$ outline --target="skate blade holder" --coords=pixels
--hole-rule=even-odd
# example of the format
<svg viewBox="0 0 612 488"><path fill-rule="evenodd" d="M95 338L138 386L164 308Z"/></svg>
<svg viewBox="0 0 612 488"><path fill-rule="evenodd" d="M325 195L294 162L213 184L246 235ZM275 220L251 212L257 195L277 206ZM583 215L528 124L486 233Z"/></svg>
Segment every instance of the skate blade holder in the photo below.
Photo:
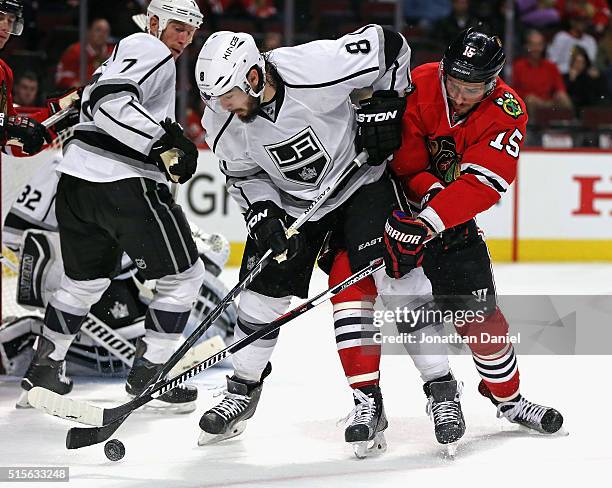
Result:
<svg viewBox="0 0 612 488"><path fill-rule="evenodd" d="M229 432L222 434L212 434L202 431L200 433L197 443L200 447L204 446L218 443L225 440L230 439L239 435L243 433L246 428L246 421L242 421L235 424Z"/></svg>
<svg viewBox="0 0 612 488"><path fill-rule="evenodd" d="M279 264L287 260L287 250L282 253L274 257L274 258ZM299 234L299 231L290 227L286 232L286 238L289 239L293 236Z"/></svg>
<svg viewBox="0 0 612 488"><path fill-rule="evenodd" d="M29 409L34 408L30 403L28 398L28 394L29 392L24 390L20 395L20 396L16 402L15 407L18 409Z"/></svg>
<svg viewBox="0 0 612 488"><path fill-rule="evenodd" d="M377 456L383 454L387 449L387 443L383 432L379 432L372 440L366 441L359 441L351 443L356 457L360 459Z"/></svg>
<svg viewBox="0 0 612 488"><path fill-rule="evenodd" d="M454 460L456 457L459 441L456 441L443 445L443 449L442 454L445 459Z"/></svg>

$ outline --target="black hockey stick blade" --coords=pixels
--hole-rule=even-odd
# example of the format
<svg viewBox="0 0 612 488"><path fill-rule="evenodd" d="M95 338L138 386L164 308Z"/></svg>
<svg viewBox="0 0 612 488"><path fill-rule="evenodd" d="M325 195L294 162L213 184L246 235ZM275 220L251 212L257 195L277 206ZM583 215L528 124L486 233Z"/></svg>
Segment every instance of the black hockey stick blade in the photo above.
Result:
<svg viewBox="0 0 612 488"><path fill-rule="evenodd" d="M77 449L97 444L105 441L111 437L122 424L129 414L109 424L101 427L88 428L74 427L69 430L66 439L66 449Z"/></svg>

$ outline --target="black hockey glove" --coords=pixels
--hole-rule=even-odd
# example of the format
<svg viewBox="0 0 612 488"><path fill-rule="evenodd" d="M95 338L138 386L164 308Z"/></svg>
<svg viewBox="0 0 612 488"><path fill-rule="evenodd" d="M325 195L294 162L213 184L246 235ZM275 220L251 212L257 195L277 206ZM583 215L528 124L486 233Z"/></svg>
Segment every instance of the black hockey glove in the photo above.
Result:
<svg viewBox="0 0 612 488"><path fill-rule="evenodd" d="M422 222L414 219L410 216L399 210L395 210L387 220L385 227L385 232L384 236L385 248L383 256L387 275L397 279L403 277L415 268L420 266L423 260L424 246L427 237L429 233L429 228Z"/></svg>
<svg viewBox="0 0 612 488"><path fill-rule="evenodd" d="M245 214L245 219L249 235L255 242L260 252L264 253L271 248L275 257L287 251L287 260L289 260L297 254L299 246L299 242L298 235L287 239L285 225L286 213L273 202L268 200L253 203L249 208Z"/></svg>
<svg viewBox="0 0 612 488"><path fill-rule="evenodd" d="M52 136L43 125L37 121L28 117L22 116L8 116L4 113L0 113L0 139L4 140L17 139L23 144L23 152L27 154L34 154L40 151L45 143L49 144L52 140Z"/></svg>
<svg viewBox="0 0 612 488"><path fill-rule="evenodd" d="M356 143L358 152L366 148L369 155L367 163L374 166L382 164L401 146L402 136L402 120L406 107L406 97L400 97L394 90L381 90L373 93L372 97L361 101L360 108L356 110L357 132Z"/></svg>
<svg viewBox="0 0 612 488"><path fill-rule="evenodd" d="M182 126L168 118L160 123L161 126L166 132L159 140L154 143L149 156L169 180L182 184L188 181L193 175L197 168L197 161L198 153L197 148L193 142L184 135Z"/></svg>
<svg viewBox="0 0 612 488"><path fill-rule="evenodd" d="M50 114L52 115L65 108L69 107L73 107L75 111L58 122L51 127L57 134L79 123L81 103L81 98L84 87L80 87L78 88L74 88L67 91L52 94L47 98L46 103Z"/></svg>

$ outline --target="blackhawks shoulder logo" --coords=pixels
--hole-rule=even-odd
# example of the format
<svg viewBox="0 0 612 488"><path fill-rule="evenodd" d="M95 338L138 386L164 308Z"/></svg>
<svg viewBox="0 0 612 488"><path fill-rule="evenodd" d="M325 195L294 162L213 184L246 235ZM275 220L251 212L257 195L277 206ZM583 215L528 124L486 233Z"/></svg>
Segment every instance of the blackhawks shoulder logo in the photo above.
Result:
<svg viewBox="0 0 612 488"><path fill-rule="evenodd" d="M512 93L505 92L502 97L499 97L494 100L495 104L502 108L503 111L508 115L516 119L521 115L525 113L524 112L519 102Z"/></svg>

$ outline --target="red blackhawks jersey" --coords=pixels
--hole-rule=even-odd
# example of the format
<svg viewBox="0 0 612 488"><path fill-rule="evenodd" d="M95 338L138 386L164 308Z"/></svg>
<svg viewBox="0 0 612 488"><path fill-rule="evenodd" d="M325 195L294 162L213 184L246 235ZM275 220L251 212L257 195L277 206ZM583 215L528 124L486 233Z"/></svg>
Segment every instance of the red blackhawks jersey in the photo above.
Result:
<svg viewBox="0 0 612 488"><path fill-rule="evenodd" d="M412 79L415 89L408 99L408 105L404 117L402 146L396 153L391 166L395 173L401 177L411 200L418 202L433 188L443 188L418 215L438 232L465 222L494 205L506 191L515 178L517 165L528 119L523 102L512 88L498 78L495 90L472 111L466 116L455 119L446 97L446 91L440 76L438 63L429 63L412 70Z"/></svg>

